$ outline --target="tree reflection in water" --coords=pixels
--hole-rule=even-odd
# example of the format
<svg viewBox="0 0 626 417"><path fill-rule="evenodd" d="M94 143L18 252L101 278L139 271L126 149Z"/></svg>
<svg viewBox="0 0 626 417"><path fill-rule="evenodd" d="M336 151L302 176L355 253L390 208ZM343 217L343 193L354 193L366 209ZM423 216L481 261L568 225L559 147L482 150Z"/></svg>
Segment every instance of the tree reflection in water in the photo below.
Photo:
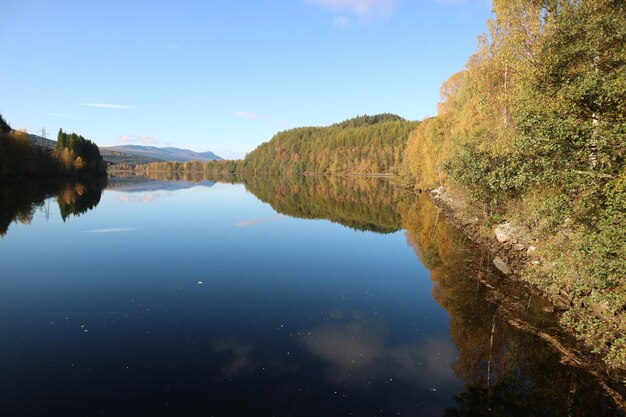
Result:
<svg viewBox="0 0 626 417"><path fill-rule="evenodd" d="M50 201L53 197L58 205L63 221L72 216L77 216L94 208L98 205L102 194L107 185L107 179L103 177L96 177L92 178L68 179L60 179L40 181L30 180L6 182L0 183L0 236L4 236L13 222L19 222L23 224L29 224L37 210L42 210L48 213Z"/></svg>
<svg viewBox="0 0 626 417"><path fill-rule="evenodd" d="M404 229L407 240L420 260L430 271L434 299L449 313L450 333L458 352L458 357L450 365L454 373L465 381L465 389L456 398L459 407L446 411L447 416L487 415L498 416L614 415L615 410L610 406L611 400L597 387L597 377L582 369L567 364L568 359L534 332L522 330L513 323L524 323L526 328L558 333L556 316L542 311L546 304L543 298L531 294L525 285L506 278L495 269L490 252L473 243L449 224L427 195L410 193L384 179L359 177L296 176L238 178L257 198L268 203L279 213L301 218L327 219L355 229L386 233Z"/></svg>

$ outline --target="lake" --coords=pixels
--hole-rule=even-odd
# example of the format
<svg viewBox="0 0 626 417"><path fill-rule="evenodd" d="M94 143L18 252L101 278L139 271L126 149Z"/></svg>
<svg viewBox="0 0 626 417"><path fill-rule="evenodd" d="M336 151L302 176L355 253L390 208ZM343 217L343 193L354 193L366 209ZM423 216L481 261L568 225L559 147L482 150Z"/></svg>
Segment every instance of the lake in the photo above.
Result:
<svg viewBox="0 0 626 417"><path fill-rule="evenodd" d="M544 311L546 301L501 275L492 264L493 256L452 228L426 195L409 192L382 178L301 177L201 178L172 174L149 177L130 175L100 181L30 182L0 185L0 381L2 414L9 416L79 415L264 416L455 416L484 415L607 416L619 414L591 374L567 363L554 347L530 329L555 329L555 314Z"/></svg>

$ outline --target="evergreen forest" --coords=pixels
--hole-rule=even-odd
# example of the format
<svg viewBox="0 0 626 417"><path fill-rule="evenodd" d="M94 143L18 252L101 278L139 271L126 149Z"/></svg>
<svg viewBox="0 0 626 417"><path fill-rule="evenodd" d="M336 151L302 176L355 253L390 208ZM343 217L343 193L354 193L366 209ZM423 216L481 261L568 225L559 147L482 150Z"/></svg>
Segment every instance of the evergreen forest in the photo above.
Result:
<svg viewBox="0 0 626 417"><path fill-rule="evenodd" d="M56 149L50 150L31 143L27 132L13 130L0 114L0 178L27 178L60 177L83 175L104 175L106 171L106 165L101 156L97 145L81 136L74 133L68 135L60 129Z"/></svg>

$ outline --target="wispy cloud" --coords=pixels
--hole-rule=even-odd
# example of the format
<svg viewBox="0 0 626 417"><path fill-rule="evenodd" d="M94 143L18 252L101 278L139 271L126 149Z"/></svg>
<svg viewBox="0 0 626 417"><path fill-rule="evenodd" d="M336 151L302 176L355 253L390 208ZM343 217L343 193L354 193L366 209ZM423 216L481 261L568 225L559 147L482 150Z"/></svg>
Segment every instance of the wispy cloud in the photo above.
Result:
<svg viewBox="0 0 626 417"><path fill-rule="evenodd" d="M126 232L136 230L137 230L137 228L127 227L122 227L118 228L99 229L87 230L83 232L90 233L107 233Z"/></svg>
<svg viewBox="0 0 626 417"><path fill-rule="evenodd" d="M72 116L67 114L61 113L56 113L52 112L47 114L54 117L68 118L72 118Z"/></svg>
<svg viewBox="0 0 626 417"><path fill-rule="evenodd" d="M158 139L152 136L143 134L127 134L123 135L119 135L116 139L116 142L120 144L141 143L148 145L157 145L161 142Z"/></svg>
<svg viewBox="0 0 626 417"><path fill-rule="evenodd" d="M250 120L259 121L278 124L281 125L287 125L287 122L283 120L271 118L261 115L257 114L247 111L238 111L233 114L238 117Z"/></svg>
<svg viewBox="0 0 626 417"><path fill-rule="evenodd" d="M158 144L161 142L159 140L149 135L138 135L138 137L139 141L145 144L156 145L154 144Z"/></svg>
<svg viewBox="0 0 626 417"><path fill-rule="evenodd" d="M148 193L141 195L124 194L117 196L117 200L123 203L128 204L142 203L145 204L151 203L161 198L161 193L156 192L154 193Z"/></svg>
<svg viewBox="0 0 626 417"><path fill-rule="evenodd" d="M453 345L448 339L427 337L420 338L409 343L397 344L387 338L386 323L377 318L369 317L365 314L351 315L345 313L344 317L329 317L328 323L301 333L300 342L313 354L323 360L319 369L326 378L334 383L342 383L348 379L354 383L378 380L389 380L394 379L421 389L426 388L437 389L457 379L449 371L449 364L456 355Z"/></svg>
<svg viewBox="0 0 626 417"><path fill-rule="evenodd" d="M251 112L245 111L238 111L234 113L234 114L239 117L251 120L255 120L262 121L267 119L265 117Z"/></svg>
<svg viewBox="0 0 626 417"><path fill-rule="evenodd" d="M282 216L273 216L275 217L258 218L240 221L240 222L234 224L235 227L242 228L246 228L261 224L278 220L282 218Z"/></svg>
<svg viewBox="0 0 626 417"><path fill-rule="evenodd" d="M79 105L89 107L101 108L112 109L133 110L135 109L135 107L127 105L112 104L98 103L78 103Z"/></svg>
<svg viewBox="0 0 626 417"><path fill-rule="evenodd" d="M344 28L349 26L354 22L361 24L366 24L381 18L388 18L393 15L397 7L397 0L307 0L309 4L327 9L334 15L332 21L333 27Z"/></svg>
<svg viewBox="0 0 626 417"><path fill-rule="evenodd" d="M124 144L133 143L135 140L129 135L120 135L116 138L116 142L120 144Z"/></svg>

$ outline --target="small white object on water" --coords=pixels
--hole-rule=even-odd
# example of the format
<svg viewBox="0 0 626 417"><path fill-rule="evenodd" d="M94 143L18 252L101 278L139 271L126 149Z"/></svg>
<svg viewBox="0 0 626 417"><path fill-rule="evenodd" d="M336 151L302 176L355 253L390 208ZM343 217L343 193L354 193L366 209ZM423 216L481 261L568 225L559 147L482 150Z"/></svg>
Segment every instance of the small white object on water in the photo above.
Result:
<svg viewBox="0 0 626 417"><path fill-rule="evenodd" d="M204 284L203 283L203 281L198 281L197 283L200 285Z"/></svg>

